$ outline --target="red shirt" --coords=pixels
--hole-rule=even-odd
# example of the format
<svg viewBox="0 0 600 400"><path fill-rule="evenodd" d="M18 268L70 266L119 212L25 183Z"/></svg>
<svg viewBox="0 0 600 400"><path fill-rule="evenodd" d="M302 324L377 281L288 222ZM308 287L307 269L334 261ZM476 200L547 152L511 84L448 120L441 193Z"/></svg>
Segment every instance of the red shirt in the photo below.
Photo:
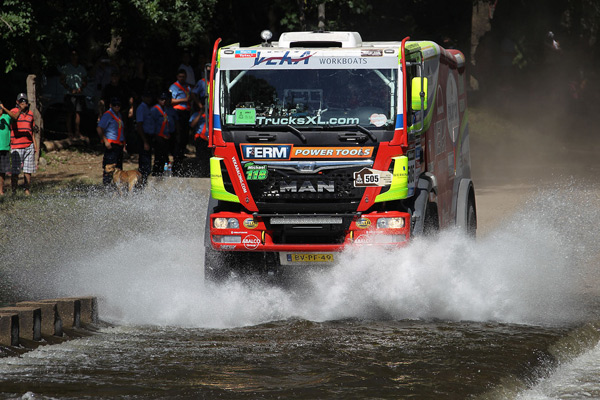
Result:
<svg viewBox="0 0 600 400"><path fill-rule="evenodd" d="M16 121L11 124L11 148L15 149L18 148L28 148L33 142L33 135L34 119L32 110L28 110L27 112L19 115ZM18 114L20 110L18 107L10 110Z"/></svg>

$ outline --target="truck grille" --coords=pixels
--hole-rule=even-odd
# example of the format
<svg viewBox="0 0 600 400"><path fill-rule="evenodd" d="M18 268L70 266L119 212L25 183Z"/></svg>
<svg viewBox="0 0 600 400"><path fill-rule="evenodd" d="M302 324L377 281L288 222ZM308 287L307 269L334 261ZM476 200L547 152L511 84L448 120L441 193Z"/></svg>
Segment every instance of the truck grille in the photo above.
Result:
<svg viewBox="0 0 600 400"><path fill-rule="evenodd" d="M288 202L292 200L296 202L309 201L309 202L338 201L343 202L360 201L364 192L364 188L354 188L354 173L361 168L345 168L326 170L319 173L299 173L288 170L279 170L270 166L267 179L260 181L249 181L249 187L254 199L259 202Z"/></svg>

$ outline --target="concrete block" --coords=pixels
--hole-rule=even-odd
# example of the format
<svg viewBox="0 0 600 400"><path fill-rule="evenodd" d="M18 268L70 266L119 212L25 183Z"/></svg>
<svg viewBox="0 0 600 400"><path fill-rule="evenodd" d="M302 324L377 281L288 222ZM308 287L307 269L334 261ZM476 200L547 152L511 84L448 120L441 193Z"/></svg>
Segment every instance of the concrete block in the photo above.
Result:
<svg viewBox="0 0 600 400"><path fill-rule="evenodd" d="M63 329L81 328L81 301L77 298L58 298L56 299L49 299L41 300L41 302L48 303L56 303L59 316L62 322Z"/></svg>
<svg viewBox="0 0 600 400"><path fill-rule="evenodd" d="M19 318L18 313L8 312L4 312L0 311L0 345L9 346L17 346L19 343Z"/></svg>
<svg viewBox="0 0 600 400"><path fill-rule="evenodd" d="M37 307L18 307L8 307L0 308L0 313L17 313L19 318L19 338L33 341L37 341L41 340L41 308Z"/></svg>
<svg viewBox="0 0 600 400"><path fill-rule="evenodd" d="M98 323L98 307L97 298L92 296L85 297L79 297L65 298L71 300L79 300L80 304L80 313L81 323L86 324L93 324Z"/></svg>
<svg viewBox="0 0 600 400"><path fill-rule="evenodd" d="M57 336L61 337L63 333L62 321L58 312L58 307L56 302L30 301L25 301L15 304L19 307L39 307L41 310L41 329L42 335L51 336Z"/></svg>

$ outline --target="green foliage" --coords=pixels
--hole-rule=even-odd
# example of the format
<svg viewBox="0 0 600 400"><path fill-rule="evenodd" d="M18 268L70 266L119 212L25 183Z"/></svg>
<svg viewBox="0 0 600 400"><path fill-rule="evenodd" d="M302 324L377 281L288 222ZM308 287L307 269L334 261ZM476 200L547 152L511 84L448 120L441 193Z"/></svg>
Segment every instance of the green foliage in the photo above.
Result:
<svg viewBox="0 0 600 400"><path fill-rule="evenodd" d="M335 30L348 25L346 21L348 17L364 16L366 17L373 8L370 1L364 0L297 0L296 2L292 1L283 1L279 2L283 15L280 21L281 26L286 30L314 30L318 29L318 7L320 3L325 6L325 30Z"/></svg>
<svg viewBox="0 0 600 400"><path fill-rule="evenodd" d="M82 0L75 2L67 2L59 0L50 0L43 2L28 0L4 0L0 13L0 50L5 57L3 69L8 72L18 67L34 71L39 70L49 65L59 64L63 60L65 51L69 47L85 48L87 52L100 52L111 42L111 38L118 36L122 37L122 48L129 50L144 46L144 40L148 39L160 42L175 41L180 47L197 45L205 31L217 0L108 0L100 2L91 0ZM139 35L142 28L144 35Z"/></svg>

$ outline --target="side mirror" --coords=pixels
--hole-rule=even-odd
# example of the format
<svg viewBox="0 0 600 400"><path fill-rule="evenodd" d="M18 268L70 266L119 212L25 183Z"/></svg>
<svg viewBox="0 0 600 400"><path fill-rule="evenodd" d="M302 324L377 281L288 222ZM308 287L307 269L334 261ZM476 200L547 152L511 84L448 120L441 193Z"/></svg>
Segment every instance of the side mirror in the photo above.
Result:
<svg viewBox="0 0 600 400"><path fill-rule="evenodd" d="M427 110L428 96L428 79L425 77L413 77L411 83L411 107L413 111ZM420 87L423 81L423 89Z"/></svg>

